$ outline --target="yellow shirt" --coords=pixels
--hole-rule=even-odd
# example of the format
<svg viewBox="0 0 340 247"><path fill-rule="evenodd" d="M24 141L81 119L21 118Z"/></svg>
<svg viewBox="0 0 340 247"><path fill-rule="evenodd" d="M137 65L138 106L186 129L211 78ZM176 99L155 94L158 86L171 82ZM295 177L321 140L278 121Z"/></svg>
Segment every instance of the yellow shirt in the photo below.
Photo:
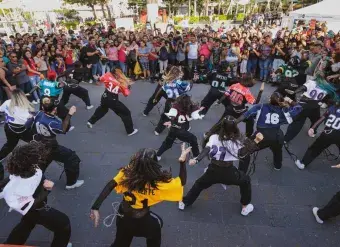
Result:
<svg viewBox="0 0 340 247"><path fill-rule="evenodd" d="M124 200L130 203L131 207L137 209L141 209L145 207L149 207L158 203L164 200L167 201L181 201L183 197L183 187L181 181L179 177L171 179L169 183L165 183L161 182L157 184L157 189L152 188L147 186L143 191L134 191L130 192L124 186L120 185L124 178L124 173L121 169L114 179L117 184L115 188L116 193L120 194L124 194Z"/></svg>

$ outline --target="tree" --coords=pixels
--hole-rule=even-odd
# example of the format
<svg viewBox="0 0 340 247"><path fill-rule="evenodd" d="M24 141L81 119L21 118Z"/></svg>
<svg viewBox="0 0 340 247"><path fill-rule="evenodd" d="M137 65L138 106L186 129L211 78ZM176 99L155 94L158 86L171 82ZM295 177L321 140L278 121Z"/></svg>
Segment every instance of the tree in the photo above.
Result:
<svg viewBox="0 0 340 247"><path fill-rule="evenodd" d="M91 8L93 13L94 19L98 19L97 18L95 7L96 4L100 4L100 0L64 0L65 3L70 4L84 5L89 7Z"/></svg>

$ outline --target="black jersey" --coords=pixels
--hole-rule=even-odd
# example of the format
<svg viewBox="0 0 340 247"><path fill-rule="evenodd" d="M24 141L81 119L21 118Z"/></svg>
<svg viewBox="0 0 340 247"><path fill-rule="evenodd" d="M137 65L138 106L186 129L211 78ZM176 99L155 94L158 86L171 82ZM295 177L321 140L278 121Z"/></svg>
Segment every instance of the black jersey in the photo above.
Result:
<svg viewBox="0 0 340 247"><path fill-rule="evenodd" d="M212 88L215 88L222 92L225 92L228 86L232 85L233 84L231 74L224 73L220 73L216 71L212 71L208 76L208 79Z"/></svg>

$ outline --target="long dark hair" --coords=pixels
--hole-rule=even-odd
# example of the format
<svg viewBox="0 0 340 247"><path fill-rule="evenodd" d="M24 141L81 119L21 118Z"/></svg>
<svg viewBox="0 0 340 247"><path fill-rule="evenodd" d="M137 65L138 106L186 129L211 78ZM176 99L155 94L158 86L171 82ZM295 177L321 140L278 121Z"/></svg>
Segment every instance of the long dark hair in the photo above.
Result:
<svg viewBox="0 0 340 247"><path fill-rule="evenodd" d="M203 141L203 148L205 147L208 142L210 137L215 134L219 135L219 139L222 143L226 141L232 141L233 143L237 143L241 142L243 138L237 125L236 120L234 117L230 116L226 116L220 121L216 124L206 133L205 138Z"/></svg>
<svg viewBox="0 0 340 247"><path fill-rule="evenodd" d="M23 58L27 63L31 68L32 66L32 61L33 57L32 56L32 52L28 50L26 50L23 55ZM26 54L28 51L31 55L31 59L29 59L26 55Z"/></svg>
<svg viewBox="0 0 340 247"><path fill-rule="evenodd" d="M282 108L291 106L289 104L289 103L285 101L283 96L279 92L275 92L271 95L270 100L270 104L272 105L281 107Z"/></svg>
<svg viewBox="0 0 340 247"><path fill-rule="evenodd" d="M162 166L158 164L156 150L143 148L139 150L136 154L132 156L129 165L123 168L122 167L125 179L120 184L125 187L130 191L137 191L144 190L148 186L157 189L157 183L160 182L168 183L172 177L171 171L167 171L161 170Z"/></svg>
<svg viewBox="0 0 340 247"><path fill-rule="evenodd" d="M198 110L198 104L197 104L192 101L190 96L186 94L183 94L178 97L173 104L177 109L181 111L182 114L186 114L190 115L193 111Z"/></svg>
<svg viewBox="0 0 340 247"><path fill-rule="evenodd" d="M30 142L30 143L16 147L12 152L7 161L7 168L8 172L12 175L19 176L23 178L27 178L32 177L35 173L37 167L41 164L45 164L49 153L50 149L46 148L44 144L40 142Z"/></svg>

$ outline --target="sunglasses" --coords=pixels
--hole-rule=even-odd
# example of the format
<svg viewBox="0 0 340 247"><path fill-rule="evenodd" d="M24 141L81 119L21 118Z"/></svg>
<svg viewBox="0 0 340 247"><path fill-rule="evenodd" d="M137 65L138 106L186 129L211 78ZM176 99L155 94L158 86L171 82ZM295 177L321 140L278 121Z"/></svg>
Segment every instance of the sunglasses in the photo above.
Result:
<svg viewBox="0 0 340 247"><path fill-rule="evenodd" d="M11 56L11 58L17 58L17 56Z"/></svg>

